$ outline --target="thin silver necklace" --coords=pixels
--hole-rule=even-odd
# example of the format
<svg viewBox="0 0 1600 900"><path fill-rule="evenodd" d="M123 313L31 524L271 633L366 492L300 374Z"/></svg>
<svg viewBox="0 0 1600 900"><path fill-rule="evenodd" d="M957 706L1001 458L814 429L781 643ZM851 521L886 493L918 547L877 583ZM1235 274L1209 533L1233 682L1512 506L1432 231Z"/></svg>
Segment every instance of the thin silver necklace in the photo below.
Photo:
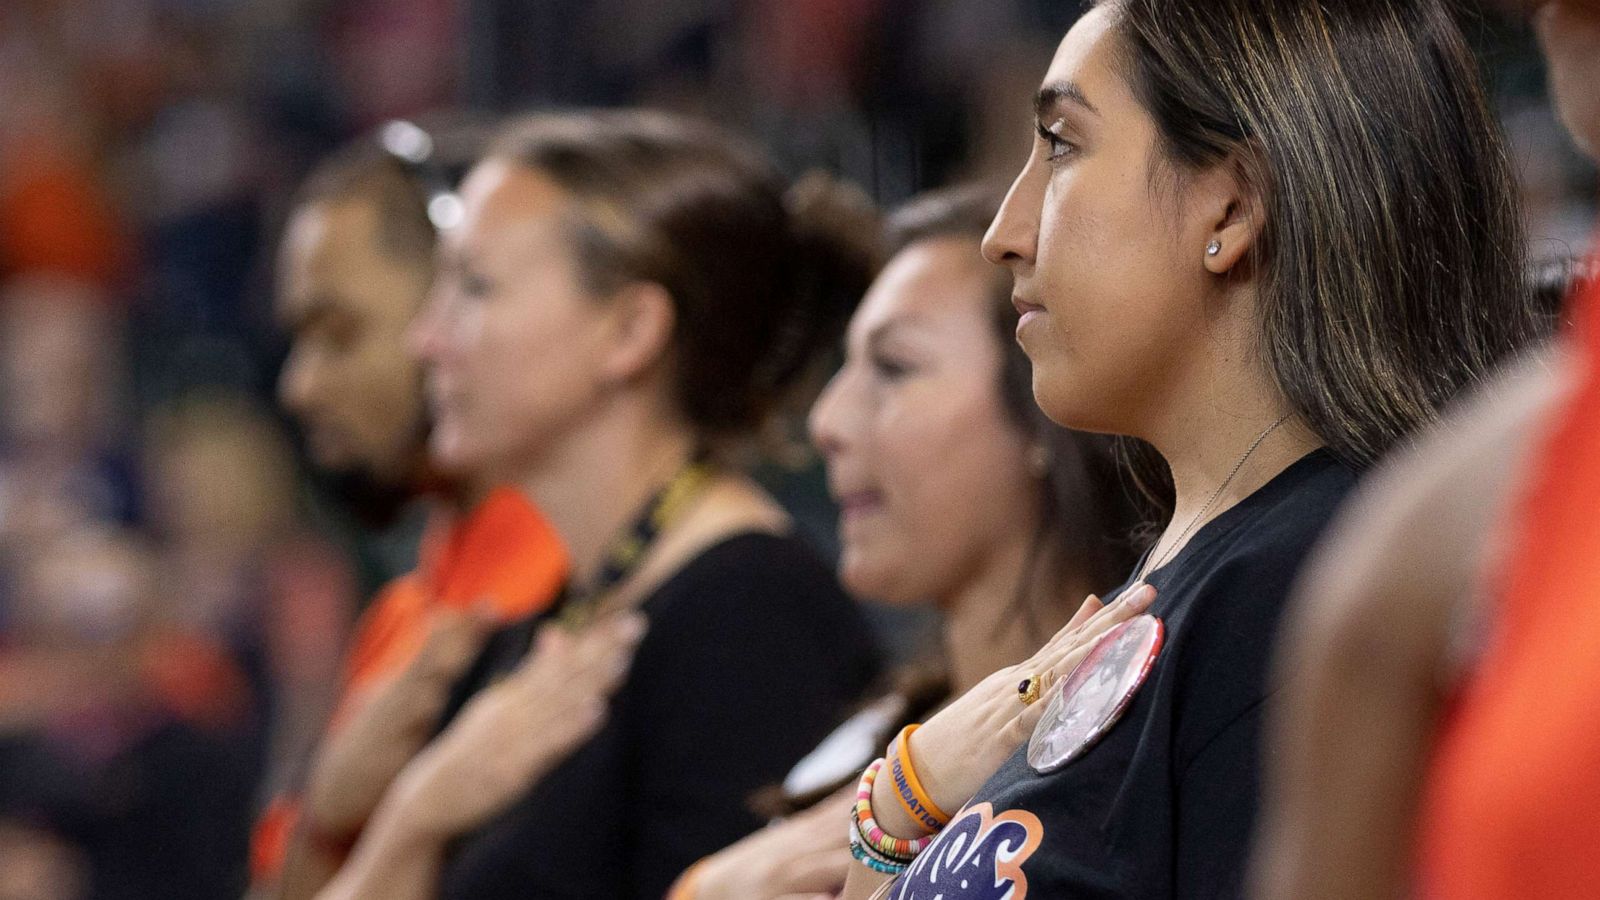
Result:
<svg viewBox="0 0 1600 900"><path fill-rule="evenodd" d="M1254 441L1234 465L1229 474L1210 496L1200 510L1189 522L1174 542L1170 544L1165 552L1157 559L1148 559L1140 569L1134 583L1138 584L1143 582L1146 575L1166 564L1184 543L1191 533L1205 518L1248 460L1264 441L1270 435L1288 420L1290 414L1285 414L1265 429Z"/></svg>

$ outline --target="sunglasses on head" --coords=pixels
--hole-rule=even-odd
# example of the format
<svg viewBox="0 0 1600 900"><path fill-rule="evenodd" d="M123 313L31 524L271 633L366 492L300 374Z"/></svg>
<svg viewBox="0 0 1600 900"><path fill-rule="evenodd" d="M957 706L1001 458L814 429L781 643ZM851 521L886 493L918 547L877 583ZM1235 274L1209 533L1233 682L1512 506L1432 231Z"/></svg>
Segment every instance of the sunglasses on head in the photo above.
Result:
<svg viewBox="0 0 1600 900"><path fill-rule="evenodd" d="M470 158L460 154L453 160L441 148L434 135L414 122L407 120L395 120L387 123L378 130L377 141L380 148L400 165L419 191L424 202L429 220L437 231L449 230L459 224L463 215L463 206L456 189L472 162Z"/></svg>

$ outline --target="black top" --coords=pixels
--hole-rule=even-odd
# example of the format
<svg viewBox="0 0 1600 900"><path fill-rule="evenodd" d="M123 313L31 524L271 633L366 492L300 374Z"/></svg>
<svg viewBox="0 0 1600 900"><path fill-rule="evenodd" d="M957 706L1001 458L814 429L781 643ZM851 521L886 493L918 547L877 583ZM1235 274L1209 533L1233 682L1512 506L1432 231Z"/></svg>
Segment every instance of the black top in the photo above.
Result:
<svg viewBox="0 0 1600 900"><path fill-rule="evenodd" d="M1281 611L1302 560L1356 478L1323 450L1304 458L1199 530L1174 560L1146 579L1159 590L1151 612L1165 622L1165 642L1147 679L1119 721L1088 751L1051 775L1036 774L1026 761L1026 746L1006 762L890 894L900 900L1045 897L1076 898L1206 898L1239 896L1259 790L1259 749L1267 672Z"/></svg>
<svg viewBox="0 0 1600 900"><path fill-rule="evenodd" d="M440 898L648 898L658 900L684 868L764 824L745 804L753 791L776 782L866 690L879 668L869 628L826 566L797 538L745 532L705 550L641 604L650 626L604 728L507 812L456 844L441 881ZM506 638L493 643L468 679L475 688L518 662L530 639L531 627L516 634L517 652L505 652Z"/></svg>

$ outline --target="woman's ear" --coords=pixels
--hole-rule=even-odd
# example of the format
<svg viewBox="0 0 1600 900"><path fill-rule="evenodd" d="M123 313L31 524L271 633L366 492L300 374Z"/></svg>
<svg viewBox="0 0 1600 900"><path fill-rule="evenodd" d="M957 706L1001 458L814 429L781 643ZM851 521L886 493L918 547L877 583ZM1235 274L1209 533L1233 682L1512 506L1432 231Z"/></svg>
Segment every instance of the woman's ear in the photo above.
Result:
<svg viewBox="0 0 1600 900"><path fill-rule="evenodd" d="M658 283L642 282L629 282L601 301L607 307L606 348L600 369L601 378L610 383L633 382L648 373L669 353L676 324L676 311L670 293Z"/></svg>
<svg viewBox="0 0 1600 900"><path fill-rule="evenodd" d="M1247 167L1242 160L1236 158L1215 168L1203 178L1208 214L1210 218L1210 233L1206 244L1201 248L1203 264L1210 273L1221 276L1229 275L1241 264L1259 239L1264 221L1264 208L1254 180L1248 176Z"/></svg>

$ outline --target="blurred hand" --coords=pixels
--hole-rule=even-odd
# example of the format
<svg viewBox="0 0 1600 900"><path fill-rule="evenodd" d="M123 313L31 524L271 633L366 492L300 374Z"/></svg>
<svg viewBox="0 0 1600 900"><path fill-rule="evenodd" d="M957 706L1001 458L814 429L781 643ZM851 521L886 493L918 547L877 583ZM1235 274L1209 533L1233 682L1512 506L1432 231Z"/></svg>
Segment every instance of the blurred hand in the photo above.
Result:
<svg viewBox="0 0 1600 900"><path fill-rule="evenodd" d="M378 688L356 708L346 721L323 743L306 788L305 823L330 839L353 838L370 818L392 781L428 740L437 725L452 686L476 658L494 624L487 612L440 612L419 654L403 672Z"/></svg>
<svg viewBox="0 0 1600 900"><path fill-rule="evenodd" d="M1104 607L1094 595L1088 598L1073 619L1030 659L994 673L940 711L914 734L911 756L923 787L936 805L952 815L974 796L986 780L1027 740L1047 704L1042 701L1025 706L1018 698L1018 684L1030 675L1044 676L1049 685L1068 675L1107 630L1145 611L1155 599L1155 588L1141 584ZM895 799L892 778L879 778L874 786L873 809L881 827L891 835L909 838L925 833Z"/></svg>
<svg viewBox="0 0 1600 900"><path fill-rule="evenodd" d="M413 837L442 841L472 829L511 804L543 775L591 737L606 719L608 699L623 680L646 626L643 617L634 612L604 619L575 636L551 625L542 630L529 656L509 676L478 694L447 729L410 763L395 781L395 820Z"/></svg>
<svg viewBox="0 0 1600 900"><path fill-rule="evenodd" d="M55 836L14 821L0 819L0 898L7 900L79 900L88 896L87 885L88 867L82 853Z"/></svg>
<svg viewBox="0 0 1600 900"><path fill-rule="evenodd" d="M843 886L852 863L846 833L850 807L854 804L855 785L850 785L801 813L751 835L704 860L697 871L693 900L797 900L821 896L831 897Z"/></svg>

